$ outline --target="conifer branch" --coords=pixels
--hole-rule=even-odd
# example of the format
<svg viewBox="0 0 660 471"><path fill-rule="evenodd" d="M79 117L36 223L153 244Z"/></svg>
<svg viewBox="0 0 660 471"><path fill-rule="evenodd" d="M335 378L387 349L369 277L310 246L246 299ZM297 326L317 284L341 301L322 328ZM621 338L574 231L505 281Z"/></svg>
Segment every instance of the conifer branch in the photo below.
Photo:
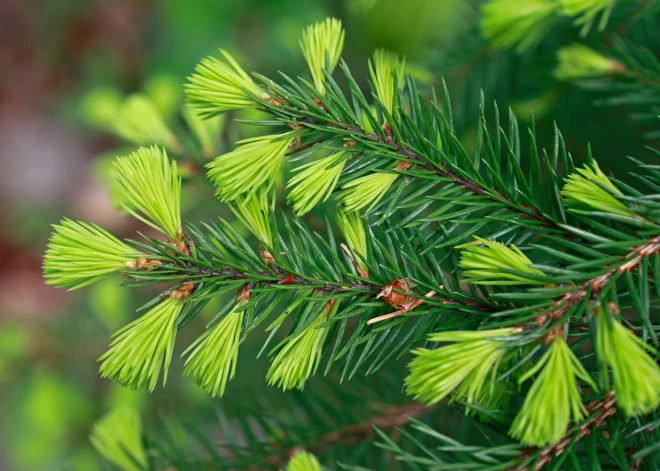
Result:
<svg viewBox="0 0 660 471"><path fill-rule="evenodd" d="M484 196L491 200L505 205L507 209L518 213L530 219L538 221L544 226L555 231L565 233L566 231L558 225L558 223L537 209L530 206L514 202L511 198L491 188L485 188L478 183L466 177L438 162L434 162L424 155L405 146L406 145L396 141L391 132L386 129L390 126L385 124L386 134L385 138L375 133L366 131L360 127L337 121L322 121L307 117L303 117L299 124L314 129L315 126L323 126L349 131L356 140L363 140L372 141L386 146L402 157L402 161L409 164L413 164L424 170L432 172L438 177L450 179L454 184L463 188L473 194L479 196ZM411 165L398 165L397 170L404 173L411 168Z"/></svg>

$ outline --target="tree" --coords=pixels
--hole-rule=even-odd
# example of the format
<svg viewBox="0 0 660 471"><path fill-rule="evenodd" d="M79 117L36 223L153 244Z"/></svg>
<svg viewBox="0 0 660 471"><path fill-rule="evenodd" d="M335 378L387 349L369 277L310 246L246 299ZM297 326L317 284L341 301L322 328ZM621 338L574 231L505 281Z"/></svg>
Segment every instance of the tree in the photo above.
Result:
<svg viewBox="0 0 660 471"><path fill-rule="evenodd" d="M46 282L76 290L112 274L121 274L127 287L168 284L162 293L140 309L141 316L116 333L108 351L99 359L101 375L133 388L154 390L161 376L165 385L178 333L214 298L221 296L229 300L186 351L184 373L215 398L230 388L242 342L259 331L270 332L260 351L272 358L266 382L291 393L293 411L289 417L268 417L268 404L251 404L222 419L226 445L218 446L197 425L186 426L186 447L162 433L144 436L136 411L118 409L99 422L91 437L98 451L121 469L263 469L320 470L321 465L346 469L470 469L657 468L659 387L657 298L660 294L659 166L635 160L634 184L605 174L589 151L585 165L576 165L556 125L551 149L538 148L534 122L523 134L512 111L503 125L495 105L492 122L482 98L475 151L469 152L457 136L448 88L422 90L407 72L404 57L378 49L369 62L369 92L358 84L341 55L345 35L339 20L329 19L307 27L300 42L312 79L248 75L228 52L201 60L185 87L188 105L183 115L196 143L186 143L160 119L154 105L144 96L129 97L111 113L113 132L144 146L114 163L122 208L162 235L122 241L94 224L65 220L56 226L44 262ZM559 18L572 16L585 33L599 17L604 28L614 2L536 0L524 3L496 0L484 5L483 34L497 46L522 51L541 41ZM252 236L247 238L229 221L181 222L182 162L191 152L199 163L216 152L220 116L238 108L255 108L272 116L249 124L278 128L278 132L244 140L204 166L221 204L226 204ZM619 40L620 61L579 44L559 49L559 80L592 79L637 96L657 94L658 62L641 48L632 49ZM324 374L335 372L359 386L349 395L336 383L319 392L311 404L297 395L323 363ZM440 430L448 412L435 406L446 399L467 417L470 429L483 435L464 443ZM325 219L326 235L310 228L302 217L319 204L331 208L334 199L337 210ZM285 185L278 181L286 162L294 163ZM286 186L288 206L278 203L277 189ZM364 440L376 436L378 446L365 450Z"/></svg>

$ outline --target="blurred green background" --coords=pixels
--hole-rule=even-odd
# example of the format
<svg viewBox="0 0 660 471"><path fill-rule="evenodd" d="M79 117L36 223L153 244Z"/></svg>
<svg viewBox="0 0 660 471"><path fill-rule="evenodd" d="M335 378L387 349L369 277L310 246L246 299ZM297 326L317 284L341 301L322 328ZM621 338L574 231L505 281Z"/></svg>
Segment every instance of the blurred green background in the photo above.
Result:
<svg viewBox="0 0 660 471"><path fill-rule="evenodd" d="M167 116L177 109L182 98L179 86L201 57L226 47L246 68L276 78L278 70L294 76L305 73L305 65L297 43L304 27L329 15L341 18L347 31L344 57L359 80L366 80L366 59L377 46L407 54L410 72L424 84L440 85L438 77L445 76L452 96L457 128L467 147L475 140L480 88L484 90L488 104L496 97L502 106L512 105L524 123L534 111L543 145L550 143L552 121L556 118L574 155L583 156L589 140L604 169L620 166L624 155L640 156L643 145L658 143L644 137L645 127L618 127L623 112L600 113L587 93L553 82L554 55L547 53L522 55L494 51L478 37L479 1L395 0L160 0L145 1L99 0L5 0L0 7L0 260L0 470L101 469L87 439L91 424L114 404L127 401L141 405L144 415L153 421L172 411L202 415L212 402L188 380L179 380L181 363L176 361L167 388L159 388L151 395L127 390L99 377L95 360L106 350L111 333L132 319L134 310L157 292L122 288L113 279L72 294L43 285L41 259L52 224L64 216L96 222L116 234L129 237L143 228L114 209L109 199L109 157L132 147L88 125L85 96L96 89L122 95L137 91L148 93ZM210 187L200 182L185 189L185 215L192 221L228 213L214 204ZM237 377L230 390L245 391L265 377L264 362L254 362L258 339L242 353ZM243 126L228 124L223 132L229 142L257 131ZM563 37L540 47L544 53L577 37L577 32L570 28ZM205 319L214 313L210 306Z"/></svg>

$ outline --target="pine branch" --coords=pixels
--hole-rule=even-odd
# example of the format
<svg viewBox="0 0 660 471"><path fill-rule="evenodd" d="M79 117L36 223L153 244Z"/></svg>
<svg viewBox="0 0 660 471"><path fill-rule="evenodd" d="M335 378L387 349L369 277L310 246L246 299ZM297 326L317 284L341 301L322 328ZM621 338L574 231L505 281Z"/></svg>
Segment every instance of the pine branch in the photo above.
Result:
<svg viewBox="0 0 660 471"><path fill-rule="evenodd" d="M319 126L337 129L351 133L352 138L361 141L370 141L384 146L402 157L401 161L397 166L397 170L405 174L410 169L412 164L441 178L448 179L454 184L477 196L483 196L494 202L502 204L508 209L540 223L547 228L562 233L566 232L558 223L537 209L527 205L514 202L511 198L491 188L486 188L475 181L463 176L457 171L449 168L441 163L433 161L425 155L410 148L404 143L399 142L393 137L391 126L387 123L382 127L385 131L385 137L375 133L367 131L363 128L338 121L330 120L320 120L301 115L301 121L296 121L292 126L304 126L314 130ZM351 147L355 142L347 139L346 146ZM262 103L272 108L272 103Z"/></svg>
<svg viewBox="0 0 660 471"><path fill-rule="evenodd" d="M340 430L327 433L310 443L283 450L274 449L274 454L265 459L265 463L278 469L302 449L316 455L322 454L328 450L339 445L355 445L374 436L377 428L384 432L406 425L412 420L423 416L432 411L435 407L416 402L396 406L386 407L380 414L371 416L358 423L347 426ZM248 468L252 470L263 469L262 465L255 466Z"/></svg>
<svg viewBox="0 0 660 471"><path fill-rule="evenodd" d="M622 258L622 262L605 273L590 279L582 284L575 287L575 289L563 294L559 300L555 301L556 308L545 315L553 319L562 319L571 308L585 300L589 296L593 299L597 299L602 291L612 282L616 280L620 275L635 270L645 258L657 254L660 250L660 235L652 238L646 243L635 248Z"/></svg>

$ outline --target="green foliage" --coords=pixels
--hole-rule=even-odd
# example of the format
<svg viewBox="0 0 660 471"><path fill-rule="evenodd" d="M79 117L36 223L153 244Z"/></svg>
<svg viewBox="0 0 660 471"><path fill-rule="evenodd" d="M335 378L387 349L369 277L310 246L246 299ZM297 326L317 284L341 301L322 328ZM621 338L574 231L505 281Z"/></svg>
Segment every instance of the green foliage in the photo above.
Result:
<svg viewBox="0 0 660 471"><path fill-rule="evenodd" d="M182 305L179 301L172 299L167 299L136 320L121 329L114 334L115 338L111 344L110 349L98 359L103 362L100 367L101 376L114 379L125 385L135 389L147 389L151 391L155 388L162 367L164 371L163 385L166 383L169 366L171 361L176 333L176 322L182 309Z"/></svg>
<svg viewBox="0 0 660 471"><path fill-rule="evenodd" d="M204 60L187 86L189 107L207 117L245 106L270 116L241 122L258 126L285 126L292 130L248 139L206 166L218 196L252 233L245 239L228 221L181 227L180 186L175 163L156 147L141 149L117 166L130 212L168 237L131 242L137 252L122 271L130 288L166 283L170 288L145 306L151 310L118 333L100 368L102 373L132 387L154 389L162 367L167 375L177 329L187 326L211 299L240 291L239 301L232 300L188 350L185 372L213 396L230 397L239 344L255 332L268 332L260 350L273 358L265 380L295 395L306 386L324 361L323 373L343 381L386 370L413 351L405 392L426 404L399 402L359 424L340 423L342 414L330 412L337 428L309 433L315 423L324 423L323 413L290 414L302 423L277 428L254 412L222 422L233 441L220 452L206 442L203 457L188 459L188 451L155 443L155 460L178 469L260 469L266 466L281 468L296 449L312 450L320 457L343 440L371 436L373 425L400 433L379 432L381 461L365 460L376 469L389 469L391 454L414 469L517 469L572 466L610 467L655 466L657 445L658 368L656 362L658 286L660 271L659 167L635 158L631 181L606 177L589 154L588 166L578 169L558 127L538 132L533 120L525 130L512 111L505 115L482 100L469 138L464 136L444 82L440 92L403 75L403 58L379 51L369 65L371 80L365 88L342 61L342 78L333 76L345 38L338 21L328 20L305 29L301 44L315 83L282 75L276 80L256 74L252 80L227 54L224 62ZM483 5L482 33L496 46L521 51L540 43L561 15L576 16L582 26L609 15L609 3L493 0ZM611 54L596 56L582 46L571 46L560 54L559 75L584 85L588 80L626 81L637 94L653 74L632 77L643 66ZM448 396L476 431L465 443L444 435L431 408ZM294 214L275 211L278 182L287 181ZM189 127L206 154L212 132L188 115ZM339 214L323 236L316 217L337 202ZM349 469L364 471L358 452L341 462ZM331 408L329 399L317 394L310 403ZM280 180L288 162L305 161ZM346 400L337 400L337 411L347 410ZM389 388L401 390L401 374ZM335 225L347 245L337 244ZM621 323L610 318L613 311L621 311ZM536 141L550 135L548 149ZM297 216L310 213L309 226ZM234 437L231 423L242 431ZM600 388L592 380L600 373Z"/></svg>
<svg viewBox="0 0 660 471"><path fill-rule="evenodd" d="M286 151L295 139L295 133L291 132L277 135L262 136L248 139L238 142L239 147L232 151L216 158L206 166L210 169L206 174L216 187L216 194L223 202L231 202L244 193L254 193L261 187L271 188L283 162Z"/></svg>
<svg viewBox="0 0 660 471"><path fill-rule="evenodd" d="M332 18L327 18L326 20L310 26L303 31L302 38L300 44L304 57L308 64L316 89L321 93L325 92L323 71L328 70L331 74L338 63L343 49L345 33L339 20Z"/></svg>
<svg viewBox="0 0 660 471"><path fill-rule="evenodd" d="M165 151L153 146L149 148L141 148L128 156L119 158L116 162L117 178L122 188L127 203L123 205L128 212L141 221L166 235L173 241L178 240L181 230L181 212L180 207L181 179L178 175L177 164L169 159Z"/></svg>
<svg viewBox="0 0 660 471"><path fill-rule="evenodd" d="M193 377L196 383L213 397L220 396L224 393L227 381L234 377L240 339L241 329L244 318L244 312L241 308L246 303L238 302L221 320L208 327L205 333L201 336L185 351L183 355L188 355L185 365L184 375Z"/></svg>
<svg viewBox="0 0 660 471"><path fill-rule="evenodd" d="M296 169L297 174L290 178L286 187L293 187L287 197L288 202L293 204L293 208L300 217L308 212L319 203L327 201L334 189L350 154L340 151L329 156L303 165Z"/></svg>
<svg viewBox="0 0 660 471"><path fill-rule="evenodd" d="M253 106L253 102L247 92L257 95L261 95L262 91L251 79L228 52L220 49L223 61L213 57L208 57L202 60L185 86L187 101L190 107L202 116L211 117L233 109L248 108Z"/></svg>
<svg viewBox="0 0 660 471"><path fill-rule="evenodd" d="M155 104L147 96L140 94L135 94L126 98L120 106L114 119L112 127L115 133L125 139L140 145L153 144L166 147L170 150L176 152L180 150L180 145L175 136L163 120Z"/></svg>
<svg viewBox="0 0 660 471"><path fill-rule="evenodd" d="M334 316L337 310L338 304L333 301L323 306L319 314L314 311L316 315L310 323L302 328L298 326L294 332L286 339L282 341L280 348L276 347L277 353L268 371L267 378L269 384L276 385L284 390L296 388L302 390L308 378L316 372L320 362L324 344L329 330L327 326L321 325Z"/></svg>
<svg viewBox="0 0 660 471"><path fill-rule="evenodd" d="M529 276L544 276L543 272L532 267L532 261L513 244L509 247L504 244L475 237L477 241L456 247L463 248L459 265L463 272L464 281L472 284L491 285L500 285L542 284L543 282Z"/></svg>
<svg viewBox="0 0 660 471"><path fill-rule="evenodd" d="M611 367L616 399L624 413L628 415L640 415L649 413L657 409L660 405L660 368L653 357L657 357L657 351L626 328L617 320L607 318L605 313L601 311L598 317L597 342L597 349L604 368ZM602 372L607 378L607 370Z"/></svg>
<svg viewBox="0 0 660 471"><path fill-rule="evenodd" d="M558 442L566 432L571 418L577 422L587 413L582 403L581 395L575 380L580 379L596 390L595 383L562 337L557 336L539 362L518 379L520 384L541 371L527 394L525 401L511 428L511 435L522 443L540 447Z"/></svg>
<svg viewBox="0 0 660 471"><path fill-rule="evenodd" d="M562 195L567 206L571 211L581 214L588 214L593 211L598 211L626 216L633 216L624 203L616 197L623 195L600 169L595 161L591 161L591 165L585 165L585 167L570 175L566 180L566 184L562 191Z"/></svg>
<svg viewBox="0 0 660 471"><path fill-rule="evenodd" d="M120 407L110 412L96 423L90 435L90 441L98 453L124 471L143 471L148 469L147 456L142 441L142 426L139 414L134 408Z"/></svg>
<svg viewBox="0 0 660 471"><path fill-rule="evenodd" d="M316 458L312 454L305 452L299 452L292 458L287 466L285 471L322 471L321 465Z"/></svg>
<svg viewBox="0 0 660 471"><path fill-rule="evenodd" d="M557 79L567 81L593 77L599 77L615 73L621 70L621 65L616 61L603 55L592 49L582 44L575 44L562 48L557 53L558 65L554 72Z"/></svg>
<svg viewBox="0 0 660 471"><path fill-rule="evenodd" d="M394 114L395 110L394 105L396 97L398 93L397 85L402 83L404 78L405 64L405 59L391 52L380 49L374 53L373 62L369 60L369 68L372 80L376 90L376 94L385 108L390 114Z"/></svg>
<svg viewBox="0 0 660 471"><path fill-rule="evenodd" d="M44 259L44 274L47 284L73 289L77 289L98 281L109 274L120 272L136 258L136 251L132 248L119 240L103 229L96 225L64 219L59 225L55 225Z"/></svg>
<svg viewBox="0 0 660 471"><path fill-rule="evenodd" d="M430 342L454 342L450 345L433 350L425 349L418 349L411 352L418 356L409 364L410 374L406 379L406 388L408 393L428 404L434 404L454 392L466 402L471 403L494 390L498 368L507 352L505 339L515 332L511 327L489 331L470 331L440 332L429 336Z"/></svg>

